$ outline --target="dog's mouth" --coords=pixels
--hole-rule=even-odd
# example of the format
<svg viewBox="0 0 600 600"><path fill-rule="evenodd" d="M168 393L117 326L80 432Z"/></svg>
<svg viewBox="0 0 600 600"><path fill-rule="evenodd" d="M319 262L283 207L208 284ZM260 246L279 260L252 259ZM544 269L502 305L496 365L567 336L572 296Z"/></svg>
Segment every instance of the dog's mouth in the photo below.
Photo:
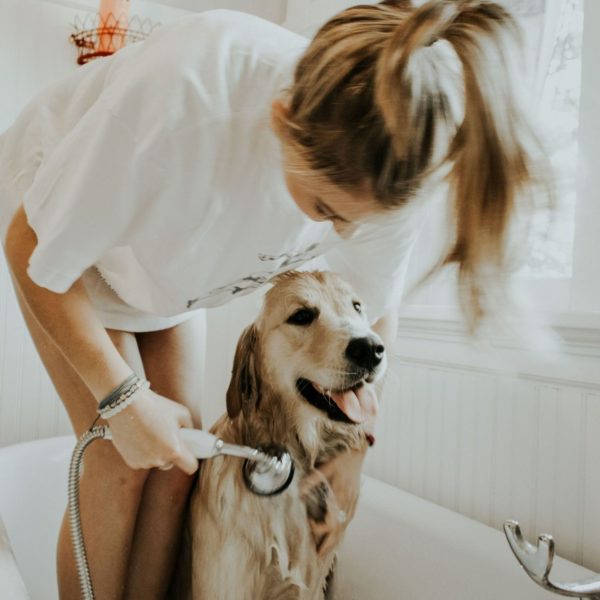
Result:
<svg viewBox="0 0 600 600"><path fill-rule="evenodd" d="M318 384L303 378L299 378L296 383L297 390L312 406L326 413L329 418L336 421L354 424L363 423L376 414L377 406L377 401L374 391L371 386L366 384L362 379L349 388L338 390L327 390Z"/></svg>

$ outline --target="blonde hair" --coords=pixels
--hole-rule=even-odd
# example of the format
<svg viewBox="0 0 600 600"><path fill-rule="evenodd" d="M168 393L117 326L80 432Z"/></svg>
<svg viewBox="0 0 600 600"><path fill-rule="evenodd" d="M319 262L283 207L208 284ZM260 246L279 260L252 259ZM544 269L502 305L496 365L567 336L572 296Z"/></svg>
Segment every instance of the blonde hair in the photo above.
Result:
<svg viewBox="0 0 600 600"><path fill-rule="evenodd" d="M457 263L463 309L473 329L487 312L486 294L490 279L497 284L503 281L507 232L519 196L534 180L533 156L544 154L520 107L515 93L510 51L520 46L520 31L511 14L496 2L481 0L431 1L418 8L403 0L372 5L358 5L342 11L321 27L296 67L293 83L283 99L287 109L276 114L276 127L314 173L349 191L367 183L373 196L383 208L393 209L406 203L418 193L427 179L445 165L455 220L454 238L439 266Z"/></svg>

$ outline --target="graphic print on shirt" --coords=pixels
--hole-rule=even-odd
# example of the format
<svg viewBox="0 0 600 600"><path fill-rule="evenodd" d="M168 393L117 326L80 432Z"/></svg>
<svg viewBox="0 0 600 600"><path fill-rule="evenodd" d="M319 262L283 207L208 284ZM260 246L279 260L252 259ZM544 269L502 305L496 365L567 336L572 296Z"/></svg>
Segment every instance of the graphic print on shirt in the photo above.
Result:
<svg viewBox="0 0 600 600"><path fill-rule="evenodd" d="M270 262L273 263L277 262L279 263L270 270L257 271L235 281L214 289L202 296L187 301L187 308L190 309L197 302L210 299L213 300L219 296L242 296L263 285L278 274L292 269L297 266L315 258L321 253L317 251L319 244L313 243L303 250L299 252L285 252L279 255L271 255L260 253L257 256L259 260L266 263Z"/></svg>

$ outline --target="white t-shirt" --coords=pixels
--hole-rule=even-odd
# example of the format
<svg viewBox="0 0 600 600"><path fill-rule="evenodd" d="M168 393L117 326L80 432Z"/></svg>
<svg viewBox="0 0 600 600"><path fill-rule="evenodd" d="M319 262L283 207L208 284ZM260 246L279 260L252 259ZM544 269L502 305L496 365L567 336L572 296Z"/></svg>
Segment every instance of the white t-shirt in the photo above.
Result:
<svg viewBox="0 0 600 600"><path fill-rule="evenodd" d="M111 57L90 63L36 96L0 141L0 201L5 207L21 195L29 223L39 238L27 271L34 282L57 293L65 293L86 268L94 264L125 303L159 316L177 315L193 309L221 305L268 282L275 274L294 268L309 268L317 264L310 259L321 256L326 265L349 280L363 299L372 321L399 303L408 257L425 211L417 201L397 212L382 224L364 224L350 240L340 239L329 222L314 222L301 212L288 192L283 175L280 143L270 128L270 102L292 81L293 69L309 40L265 20L236 11L214 10L173 21L152 33L146 41L126 47ZM3 237L9 220L5 209L0 224Z"/></svg>

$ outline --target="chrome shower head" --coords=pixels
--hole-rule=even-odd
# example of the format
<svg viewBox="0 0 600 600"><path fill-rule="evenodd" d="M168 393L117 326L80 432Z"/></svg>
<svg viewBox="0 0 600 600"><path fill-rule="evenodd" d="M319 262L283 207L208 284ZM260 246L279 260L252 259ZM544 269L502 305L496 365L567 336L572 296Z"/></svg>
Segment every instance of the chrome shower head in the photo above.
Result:
<svg viewBox="0 0 600 600"><path fill-rule="evenodd" d="M262 456L261 458L245 460L242 469L244 481L249 490L258 495L263 496L269 496L276 495L284 491L290 484L293 479L294 473L294 464L288 452L281 448L275 447L269 447L269 448L259 452Z"/></svg>
<svg viewBox="0 0 600 600"><path fill-rule="evenodd" d="M197 458L211 458L218 455L227 455L245 458L242 469L244 481L249 490L260 496L269 496L281 493L290 485L294 475L294 467L292 459L288 452L283 448L278 446L271 446L259 449L228 443L208 432L194 429L181 429L181 436Z"/></svg>

